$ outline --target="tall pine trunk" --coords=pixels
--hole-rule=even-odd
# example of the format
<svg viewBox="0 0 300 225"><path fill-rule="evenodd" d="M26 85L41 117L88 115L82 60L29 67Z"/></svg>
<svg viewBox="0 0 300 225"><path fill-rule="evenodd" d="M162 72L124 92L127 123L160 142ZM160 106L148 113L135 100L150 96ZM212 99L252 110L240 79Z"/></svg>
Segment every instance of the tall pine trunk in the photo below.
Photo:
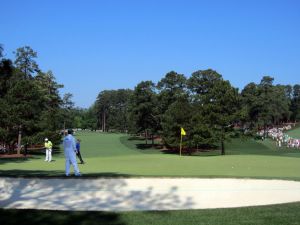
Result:
<svg viewBox="0 0 300 225"><path fill-rule="evenodd" d="M154 145L154 136L155 135L151 134L152 142L152 148Z"/></svg>
<svg viewBox="0 0 300 225"><path fill-rule="evenodd" d="M225 145L224 140L225 142L225 137L224 130L223 129L225 128L222 128L221 135L221 155L225 155Z"/></svg>
<svg viewBox="0 0 300 225"><path fill-rule="evenodd" d="M17 153L19 156L21 149L21 141L22 135L21 124L19 127L18 136L18 140Z"/></svg>
<svg viewBox="0 0 300 225"><path fill-rule="evenodd" d="M225 155L225 149L224 140L221 140L221 155Z"/></svg>
<svg viewBox="0 0 300 225"><path fill-rule="evenodd" d="M106 130L106 118L105 111L103 111L102 122L102 131L105 132Z"/></svg>
<svg viewBox="0 0 300 225"><path fill-rule="evenodd" d="M146 146L147 144L148 136L147 129L145 130L145 134Z"/></svg>

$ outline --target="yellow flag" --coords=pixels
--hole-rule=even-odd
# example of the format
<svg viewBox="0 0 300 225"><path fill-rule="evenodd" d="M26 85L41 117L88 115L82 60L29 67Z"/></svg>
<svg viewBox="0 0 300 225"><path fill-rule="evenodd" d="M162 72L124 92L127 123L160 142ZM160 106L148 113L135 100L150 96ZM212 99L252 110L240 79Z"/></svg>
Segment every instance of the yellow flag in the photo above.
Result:
<svg viewBox="0 0 300 225"><path fill-rule="evenodd" d="M181 130L181 134L182 136L186 135L186 133L184 129L182 127Z"/></svg>

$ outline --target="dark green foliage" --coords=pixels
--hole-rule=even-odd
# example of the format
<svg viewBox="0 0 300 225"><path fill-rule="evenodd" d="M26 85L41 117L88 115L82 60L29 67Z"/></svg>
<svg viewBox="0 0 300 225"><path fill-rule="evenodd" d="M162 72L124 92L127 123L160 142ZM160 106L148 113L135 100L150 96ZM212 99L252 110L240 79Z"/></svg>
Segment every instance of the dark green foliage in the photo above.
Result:
<svg viewBox="0 0 300 225"><path fill-rule="evenodd" d="M246 86L241 92L242 100L242 106L243 116L241 119L245 127L255 132L259 129L266 129L266 127L271 126L278 125L284 122L288 122L291 115L290 109L291 101L291 86L278 85L274 86L273 83L274 79L268 76L264 76L259 84L251 83Z"/></svg>
<svg viewBox="0 0 300 225"><path fill-rule="evenodd" d="M4 96L7 92L9 88L10 84L9 82L11 77L12 77L13 72L13 68L12 61L7 59L2 59L0 62L0 98L3 98Z"/></svg>
<svg viewBox="0 0 300 225"><path fill-rule="evenodd" d="M187 130L187 134L183 139L184 147L190 149L210 149L220 146L222 154L225 154L225 141L230 139L230 137L243 134L246 128L248 135L254 135L260 129L279 124L300 118L300 89L297 85L293 87L289 85L273 85L273 78L265 75L259 84L250 83L239 93L237 88L232 87L229 81L223 80L222 75L211 69L195 71L188 80L184 75L172 71L166 74L156 85L151 81L140 82L133 91L128 90L128 96L120 90L107 90L100 93L96 102L96 112L92 121L98 120L97 126L104 131L115 130L121 131L128 130L132 133L144 134L146 142L149 136L159 135L166 146L175 149L179 147L180 133L180 126Z"/></svg>
<svg viewBox="0 0 300 225"><path fill-rule="evenodd" d="M138 84L135 88L131 100L131 118L134 122L135 127L137 132L145 132L146 142L148 138L148 133L152 134L156 132L159 125L159 121L157 115L157 96L155 92L155 84L151 81L143 81Z"/></svg>
<svg viewBox="0 0 300 225"><path fill-rule="evenodd" d="M0 114L0 142L14 148L13 144L17 142L18 133L21 132L23 137L21 145L27 142L34 144L42 144L45 137L50 138L53 143L58 145L60 142L60 135L61 121L62 117L60 108L62 101L59 95L59 88L64 87L56 83L55 78L51 71L44 73L38 69L38 66L34 60L37 55L29 46L17 49L16 56L15 65L13 65L11 60L6 59L2 59L0 65L0 105L1 109ZM37 76L33 76L35 71Z"/></svg>
<svg viewBox="0 0 300 225"><path fill-rule="evenodd" d="M159 104L157 105L159 112L161 116L162 117L166 110L168 110L169 106L173 103L179 98L185 95L186 95L186 78L183 74L179 74L173 71L171 71L165 75L165 77L160 80L157 85L158 95L158 100Z"/></svg>
<svg viewBox="0 0 300 225"><path fill-rule="evenodd" d="M293 93L291 105L292 116L292 120L295 121L297 120L298 122L300 119L300 85L298 84L297 84L293 86Z"/></svg>
<svg viewBox="0 0 300 225"><path fill-rule="evenodd" d="M74 117L73 113L75 103L72 101L73 95L70 93L65 93L62 100L62 106L61 113L63 124L62 122L61 128L64 130L68 129L73 127Z"/></svg>
<svg viewBox="0 0 300 225"><path fill-rule="evenodd" d="M188 81L188 86L192 93L197 94L196 97L197 97L196 100L198 101L205 97L211 88L213 88L214 84L222 79L222 76L215 71L211 69L207 69L209 70L201 70L194 72Z"/></svg>
<svg viewBox="0 0 300 225"><path fill-rule="evenodd" d="M225 154L225 150L224 143L227 138L231 134L234 123L238 120L237 116L239 111L239 97L237 89L233 88L229 82L222 79L222 76L215 71L210 69L208 70L194 72L188 82L188 86L191 91L191 97L194 108L193 119L192 119L194 126L191 126L193 136L191 143L198 146L211 147L218 143L221 145L222 154Z"/></svg>
<svg viewBox="0 0 300 225"><path fill-rule="evenodd" d="M207 122L205 117L199 112L198 111L197 107L194 107L193 112L193 114L191 120L191 124L189 128L189 132L188 137L189 137L188 142L188 146L192 148L201 149L207 149L216 148L215 143L219 142L218 141L215 136L214 133Z"/></svg>
<svg viewBox="0 0 300 225"><path fill-rule="evenodd" d="M186 131L188 131L186 136L184 136L184 146L187 139L188 140L192 138L192 136L190 132L191 128L190 118L192 117L193 110L191 105L189 103L187 98L183 97L171 104L167 111L164 114L162 122L162 137L165 145L174 149L179 148L180 138L180 130L182 126Z"/></svg>
<svg viewBox="0 0 300 225"><path fill-rule="evenodd" d="M159 121L159 125L157 127L157 131L162 134L162 137L166 145L169 146L178 147L178 138L180 139L180 135L178 136L178 132L180 132L180 127L184 125L177 122L177 115L170 115L173 113L177 113L184 112L185 106L188 105L187 110L189 110L190 106L188 103L187 84L186 85L187 79L183 74L179 74L173 71L171 71L165 75L165 77L160 80L156 86L158 91L157 98L158 105L156 103L157 120ZM180 108L180 102L184 102L188 104L186 104ZM186 120L183 124L187 124ZM168 132L172 132L169 135Z"/></svg>
<svg viewBox="0 0 300 225"><path fill-rule="evenodd" d="M100 92L98 96L93 110L96 116L98 122L97 126L103 131L116 131L125 132L129 129L131 121L129 119L128 111L129 105L129 101L132 95L132 90L126 89L121 89L117 90L108 90Z"/></svg>
<svg viewBox="0 0 300 225"><path fill-rule="evenodd" d="M15 62L14 62L17 68L23 73L26 78L28 78L32 76L34 72L38 72L39 70L38 66L35 60L33 59L37 58L37 52L36 52L28 46L23 46L25 47L18 48L15 53Z"/></svg>
<svg viewBox="0 0 300 225"><path fill-rule="evenodd" d="M97 128L97 113L95 104L88 109L83 111L81 115L82 115L82 124L81 128L83 129L87 129L96 130ZM78 127L80 126L76 126L74 127Z"/></svg>

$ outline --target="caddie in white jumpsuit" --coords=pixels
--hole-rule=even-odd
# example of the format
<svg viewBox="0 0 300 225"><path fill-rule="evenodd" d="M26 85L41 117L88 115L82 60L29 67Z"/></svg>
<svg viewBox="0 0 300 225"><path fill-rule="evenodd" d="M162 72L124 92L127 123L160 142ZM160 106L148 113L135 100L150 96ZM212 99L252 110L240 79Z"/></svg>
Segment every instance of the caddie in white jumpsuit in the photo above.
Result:
<svg viewBox="0 0 300 225"><path fill-rule="evenodd" d="M68 130L68 135L64 137L63 144L64 148L65 160L65 170L66 176L69 176L70 174L70 166L72 163L74 170L75 176L81 176L80 171L79 171L76 159L76 141L74 137L72 135L73 131L72 130Z"/></svg>

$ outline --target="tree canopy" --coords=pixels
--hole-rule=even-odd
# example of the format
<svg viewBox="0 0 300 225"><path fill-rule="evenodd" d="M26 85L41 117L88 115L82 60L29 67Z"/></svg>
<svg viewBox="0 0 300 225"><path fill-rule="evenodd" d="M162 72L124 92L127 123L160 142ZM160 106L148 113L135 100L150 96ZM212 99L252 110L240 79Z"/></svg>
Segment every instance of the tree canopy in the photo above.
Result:
<svg viewBox="0 0 300 225"><path fill-rule="evenodd" d="M56 144L60 143L60 131L62 128L62 100L58 90L64 86L57 83L53 74L51 71L43 72L39 69L35 59L38 54L28 46L20 48L16 50L16 58L14 62L9 59L1 58L0 65L0 144L5 145L12 149L14 148L17 141L18 133L21 132L23 137L21 144L27 143L35 144L42 143L46 136Z"/></svg>
<svg viewBox="0 0 300 225"><path fill-rule="evenodd" d="M188 150L201 148L203 149L220 148L221 154L225 154L225 142L238 131L253 134L270 126L278 126L283 123L299 121L300 117L300 84L288 85L274 84L274 78L270 76L263 76L259 84L252 82L248 84L240 91L213 69L197 70L188 77L174 71L170 71L156 83L150 80L140 82L132 89L104 90L100 91L94 104L88 109L77 108L73 102L71 93L66 93L61 97L59 91L64 85L57 83L52 71L42 71L37 62L37 53L28 46L18 48L15 52L15 59L7 59L3 57L4 46L0 45L0 143L12 146L16 141L17 133L21 131L24 137L23 141L34 143L42 142L43 138L47 136L58 144L60 139L59 133L61 129L70 128L78 128L94 130L124 132L145 135L146 144L149 138L159 137L167 148L178 149L179 145L181 126L186 130L186 135L183 139L184 145Z"/></svg>
<svg viewBox="0 0 300 225"><path fill-rule="evenodd" d="M96 115L98 123L97 127L104 131L113 130L124 131L120 125L126 121L126 131L133 133L141 133L145 135L145 140L156 135L160 137L167 148L178 149L180 138L180 128L184 127L188 134L183 138L184 146L189 149L202 148L207 149L219 147L221 150L221 154L225 154L225 142L237 133L246 130L254 133L269 126L277 125L299 119L300 91L299 85L273 85L274 77L264 76L259 84L251 83L247 84L241 92L231 85L229 81L223 79L222 75L211 69L194 71L190 77L172 71L168 73L156 84L151 81L140 81L132 91L128 90L128 95L117 95L122 90L105 90L99 93L96 103ZM127 110L117 110L116 102L122 102Z"/></svg>

